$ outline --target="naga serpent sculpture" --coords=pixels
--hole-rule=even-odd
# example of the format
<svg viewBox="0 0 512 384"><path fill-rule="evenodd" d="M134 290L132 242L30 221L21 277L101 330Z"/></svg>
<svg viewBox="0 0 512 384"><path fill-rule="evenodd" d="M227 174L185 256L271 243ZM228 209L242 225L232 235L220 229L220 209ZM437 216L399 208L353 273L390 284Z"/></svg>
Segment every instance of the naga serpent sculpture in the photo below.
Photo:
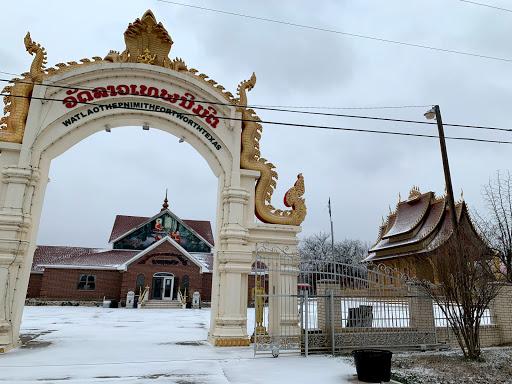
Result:
<svg viewBox="0 0 512 384"><path fill-rule="evenodd" d="M9 81L15 85L3 87L2 94L9 93L11 94L4 96L4 114L9 113L11 114L0 119L0 141L16 143L21 143L24 135L25 125L29 110L30 100L35 84L40 84L44 79L69 70L79 67L93 64L111 62L108 57L104 60L99 57L93 57L93 61L86 59L82 59L80 64L76 62L60 63L56 64L58 69L53 68L45 69L46 60L47 58L45 48L31 40L30 32L24 37L24 42L27 52L35 56L31 65L30 72L22 73L23 79L15 78Z"/></svg>
<svg viewBox="0 0 512 384"><path fill-rule="evenodd" d="M14 84L3 87L4 101L4 114L10 114L0 119L0 142L22 143L32 93L35 85L40 84L46 78L81 67L104 63L112 63L135 62L162 66L194 78L212 88L221 95L242 114L241 151L240 168L261 172L255 188L255 214L262 222L286 225L300 225L306 217L305 199L301 196L305 193L304 178L300 173L294 186L287 191L284 198L284 204L293 209L284 211L271 206L271 198L275 188L278 175L273 164L260 157L259 142L262 130L261 120L252 109L248 109L246 92L251 90L256 82L255 74L248 80L241 82L237 90L238 98L236 98L222 86L206 75L192 68L188 69L184 61L178 58L171 60L167 57L173 42L162 24L157 22L152 12L148 10L141 19L137 19L124 33L126 48L122 53L111 50L105 58L93 57L93 61L84 58L78 63L74 61L56 64L56 68L45 69L46 59L46 51L41 45L33 42L28 32L24 40L26 51L35 56L29 72L22 74L23 79L14 78L9 82Z"/></svg>
<svg viewBox="0 0 512 384"><path fill-rule="evenodd" d="M254 72L250 79L240 83L237 90L239 97L237 101L237 110L242 113L243 125L241 140L241 167L245 169L260 171L261 175L256 185L255 198L256 209L255 212L257 217L262 221L268 223L291 225L300 225L306 216L306 210L305 199L301 197L305 193L304 179L301 173L298 175L298 179L293 187L288 190L284 198L284 204L288 207L292 207L292 210L282 210L274 208L271 204L271 198L279 175L274 170L275 166L264 158L260 158L259 142L262 130L261 120L252 109L247 109L247 100L246 91L250 91L254 86L256 82L256 77Z"/></svg>
<svg viewBox="0 0 512 384"><path fill-rule="evenodd" d="M0 119L0 140L8 142L21 143L23 138L25 123L28 112L30 102L30 98L35 83L41 83L43 76L41 70L46 62L46 52L40 45L33 42L28 32L24 40L26 49L31 55L36 54L31 66L30 72L22 74L23 79L16 78L10 81L15 84L12 86L7 86L3 88L2 93L10 93L10 96L4 96L4 114L11 112L8 116L5 116Z"/></svg>

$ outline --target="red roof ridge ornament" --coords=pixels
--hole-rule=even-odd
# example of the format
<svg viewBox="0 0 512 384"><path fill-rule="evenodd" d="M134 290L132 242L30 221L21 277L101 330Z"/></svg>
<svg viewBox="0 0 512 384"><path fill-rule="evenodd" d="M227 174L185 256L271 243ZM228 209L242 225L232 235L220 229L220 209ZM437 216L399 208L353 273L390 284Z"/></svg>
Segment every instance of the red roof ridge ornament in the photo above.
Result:
<svg viewBox="0 0 512 384"><path fill-rule="evenodd" d="M166 193L163 205L162 206L161 212L168 209L169 205L168 206L168 201L167 197L168 189L166 189Z"/></svg>

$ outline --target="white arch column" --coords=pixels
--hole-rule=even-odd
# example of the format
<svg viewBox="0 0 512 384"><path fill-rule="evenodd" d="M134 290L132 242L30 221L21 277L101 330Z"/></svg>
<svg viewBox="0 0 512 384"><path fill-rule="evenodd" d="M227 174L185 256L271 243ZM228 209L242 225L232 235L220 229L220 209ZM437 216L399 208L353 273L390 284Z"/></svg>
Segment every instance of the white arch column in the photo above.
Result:
<svg viewBox="0 0 512 384"><path fill-rule="evenodd" d="M217 244L212 291L212 309L209 340L215 346L238 346L249 345L249 337L247 331L247 303L248 277L253 260L252 250L248 243L249 232L245 227L245 212L251 198L254 198L254 189L252 192L240 185L241 175L239 169L231 174L231 186L224 187L221 193L222 203L222 224L218 234L219 243Z"/></svg>
<svg viewBox="0 0 512 384"><path fill-rule="evenodd" d="M1 203L0 220L0 354L18 345L19 328L24 299L26 292L25 279L28 284L28 277L25 271L30 269L31 260L27 256L30 250L30 233L32 218L30 214L30 207L34 190L40 178L39 169L28 166L6 165L5 162L16 161L19 156L19 151L4 145L2 149L2 154L0 164L2 168L0 194Z"/></svg>

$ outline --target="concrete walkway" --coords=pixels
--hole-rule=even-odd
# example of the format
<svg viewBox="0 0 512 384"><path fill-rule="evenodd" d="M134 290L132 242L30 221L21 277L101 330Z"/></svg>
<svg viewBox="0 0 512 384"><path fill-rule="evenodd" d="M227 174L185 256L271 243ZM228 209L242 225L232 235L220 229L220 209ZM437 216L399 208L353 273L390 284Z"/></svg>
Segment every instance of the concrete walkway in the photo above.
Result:
<svg viewBox="0 0 512 384"><path fill-rule="evenodd" d="M295 384L299 383L346 384L358 383L355 374L355 367L342 358L325 355L313 355L306 358L297 354L291 355L281 354L278 358L254 356L253 347L215 348L206 342L210 311L206 309L109 309L92 307L53 307L41 306L25 308L22 326L23 347L8 352L0 356L0 382L11 383L127 383L236 383L251 384L268 383Z"/></svg>

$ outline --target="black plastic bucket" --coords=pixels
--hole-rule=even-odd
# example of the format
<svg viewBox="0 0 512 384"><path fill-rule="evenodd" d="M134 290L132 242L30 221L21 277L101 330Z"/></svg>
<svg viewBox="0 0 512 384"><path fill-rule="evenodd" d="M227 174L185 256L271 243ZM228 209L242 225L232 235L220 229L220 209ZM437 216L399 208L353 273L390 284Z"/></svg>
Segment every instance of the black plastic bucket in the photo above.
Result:
<svg viewBox="0 0 512 384"><path fill-rule="evenodd" d="M365 382L373 383L388 382L391 378L391 364L392 352L387 350L363 349L361 350L355 350L351 352L354 357L358 379L359 380Z"/></svg>

